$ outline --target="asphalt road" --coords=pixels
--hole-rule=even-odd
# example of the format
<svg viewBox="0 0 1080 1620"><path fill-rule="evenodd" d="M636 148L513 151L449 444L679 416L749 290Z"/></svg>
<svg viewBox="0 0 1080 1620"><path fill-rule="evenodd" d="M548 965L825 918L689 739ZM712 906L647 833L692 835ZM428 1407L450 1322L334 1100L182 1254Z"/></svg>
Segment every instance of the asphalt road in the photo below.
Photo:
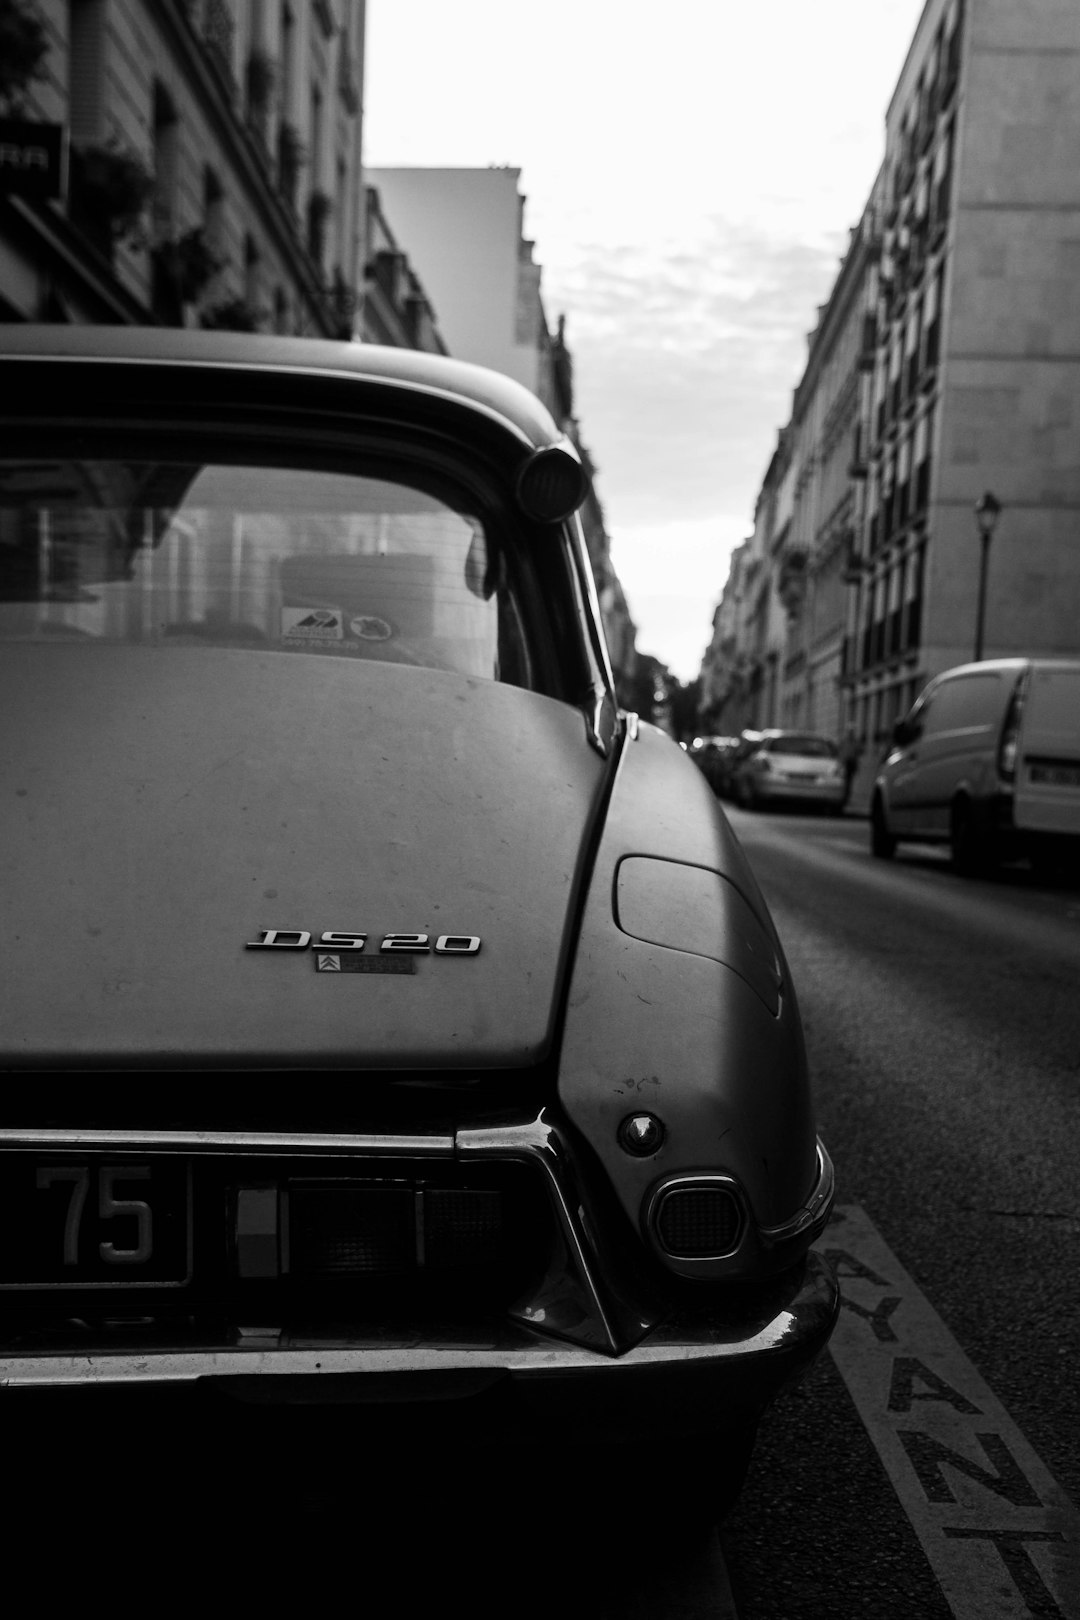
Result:
<svg viewBox="0 0 1080 1620"><path fill-rule="evenodd" d="M1080 1174L1080 886L1050 887L1018 866L977 882L957 877L939 852L904 846L893 864L871 859L865 821L730 811L730 817L772 909L800 998L821 1131L836 1162L839 1206L861 1208L926 1303L1063 1490L1080 1504ZM749 1484L723 1538L740 1620L955 1615L963 1610L926 1555L933 1544L906 1512L866 1418L852 1397L853 1384L830 1353L800 1390L780 1401L763 1427ZM1005 1541L992 1544L978 1541L997 1573L1001 1614L1080 1615L1080 1594L1055 1597ZM910 1411L975 1409L975 1404L931 1374L908 1389ZM1028 1501L1021 1483L986 1491L978 1479L974 1488L1009 1512ZM975 1454L999 1480L1021 1440ZM923 1497L946 1496L958 1476L924 1466ZM1001 1556L1002 1546L1025 1590L1019 1593ZM842 1224L826 1240L844 1248Z"/></svg>

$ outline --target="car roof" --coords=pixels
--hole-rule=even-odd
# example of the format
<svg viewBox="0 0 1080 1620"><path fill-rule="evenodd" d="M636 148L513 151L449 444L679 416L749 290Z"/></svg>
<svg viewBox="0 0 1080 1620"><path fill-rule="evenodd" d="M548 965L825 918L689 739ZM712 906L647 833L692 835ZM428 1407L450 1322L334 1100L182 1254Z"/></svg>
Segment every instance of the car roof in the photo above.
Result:
<svg viewBox="0 0 1080 1620"><path fill-rule="evenodd" d="M1066 658L1012 657L992 660L983 660L950 667L933 678L935 682L961 675L973 673L1010 673L1030 669L1050 671L1061 669L1074 670L1080 668L1080 660Z"/></svg>
<svg viewBox="0 0 1080 1620"><path fill-rule="evenodd" d="M453 400L498 421L525 445L535 449L565 442L565 436L543 404L529 390L505 375L470 363L414 350L352 342L173 328L69 325L12 325L0 327L0 358L117 362L121 364L172 364L318 376L353 377L368 384Z"/></svg>

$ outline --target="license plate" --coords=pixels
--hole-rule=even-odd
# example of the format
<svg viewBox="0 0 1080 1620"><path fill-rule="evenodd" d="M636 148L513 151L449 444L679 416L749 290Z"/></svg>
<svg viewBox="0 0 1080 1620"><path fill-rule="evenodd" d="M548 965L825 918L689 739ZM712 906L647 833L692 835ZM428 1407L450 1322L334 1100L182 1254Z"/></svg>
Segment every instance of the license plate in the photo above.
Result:
<svg viewBox="0 0 1080 1620"><path fill-rule="evenodd" d="M1032 764L1029 769L1031 783L1059 786L1080 786L1080 766L1064 765L1040 765Z"/></svg>
<svg viewBox="0 0 1080 1620"><path fill-rule="evenodd" d="M161 1158L107 1160L63 1156L31 1159L0 1155L0 1289L97 1289L182 1287L190 1280L191 1238L190 1166L185 1162Z"/></svg>

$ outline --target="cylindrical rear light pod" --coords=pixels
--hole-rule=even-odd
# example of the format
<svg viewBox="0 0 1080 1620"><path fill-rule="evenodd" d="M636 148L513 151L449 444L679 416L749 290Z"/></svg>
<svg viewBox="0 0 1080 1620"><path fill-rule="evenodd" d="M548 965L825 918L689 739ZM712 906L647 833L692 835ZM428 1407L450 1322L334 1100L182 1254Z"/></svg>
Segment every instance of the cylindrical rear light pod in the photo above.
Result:
<svg viewBox="0 0 1080 1620"><path fill-rule="evenodd" d="M516 487L518 503L529 518L542 523L556 523L568 518L584 502L589 486L588 475L571 443L567 440L562 443L541 448L532 453L519 471Z"/></svg>
<svg viewBox="0 0 1080 1620"><path fill-rule="evenodd" d="M661 1251L674 1260L697 1261L720 1259L731 1254L737 1249L743 1233L744 1215L742 1202L732 1179L720 1176L703 1176L670 1181L662 1184L651 1197L647 1214L648 1225Z"/></svg>

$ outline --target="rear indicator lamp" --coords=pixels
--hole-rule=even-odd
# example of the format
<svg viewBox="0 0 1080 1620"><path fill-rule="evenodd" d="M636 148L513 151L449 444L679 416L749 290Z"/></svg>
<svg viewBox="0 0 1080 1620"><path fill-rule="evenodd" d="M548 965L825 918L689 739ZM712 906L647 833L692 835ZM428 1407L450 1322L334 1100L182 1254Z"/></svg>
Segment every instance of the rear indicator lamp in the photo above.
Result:
<svg viewBox="0 0 1080 1620"><path fill-rule="evenodd" d="M495 1262L501 1253L503 1234L502 1198L499 1192L490 1190L431 1188L418 1195L420 1202L416 1207L417 1227L424 1240L423 1263L429 1267L445 1269Z"/></svg>
<svg viewBox="0 0 1080 1620"><path fill-rule="evenodd" d="M701 1178L666 1185L653 1200L650 1212L651 1225L660 1248L673 1259L714 1259L730 1255L737 1247L742 1233L743 1215L741 1203L730 1182L719 1178Z"/></svg>
<svg viewBox="0 0 1080 1620"><path fill-rule="evenodd" d="M443 1272L498 1265L505 1252L503 1195L498 1189L429 1187L414 1184L336 1185L294 1183L283 1187L246 1187L239 1190L236 1207L236 1251L238 1274L243 1278L285 1276L309 1282L354 1278L402 1277L422 1272Z"/></svg>
<svg viewBox="0 0 1080 1620"><path fill-rule="evenodd" d="M399 1275L418 1269L447 1269L494 1263L498 1258L502 1234L501 1199L497 1191L466 1189L383 1188L291 1189L289 1201L289 1267L292 1277Z"/></svg>
<svg viewBox="0 0 1080 1620"><path fill-rule="evenodd" d="M561 445L553 445L535 451L525 463L518 476L516 491L519 504L528 517L538 522L553 523L567 519L584 502L589 486L588 476L576 453L568 441Z"/></svg>
<svg viewBox="0 0 1080 1620"><path fill-rule="evenodd" d="M417 1241L413 1194L407 1189L294 1189L289 1192L289 1271L292 1276L309 1277L319 1276L392 1275L407 1271L416 1263Z"/></svg>

